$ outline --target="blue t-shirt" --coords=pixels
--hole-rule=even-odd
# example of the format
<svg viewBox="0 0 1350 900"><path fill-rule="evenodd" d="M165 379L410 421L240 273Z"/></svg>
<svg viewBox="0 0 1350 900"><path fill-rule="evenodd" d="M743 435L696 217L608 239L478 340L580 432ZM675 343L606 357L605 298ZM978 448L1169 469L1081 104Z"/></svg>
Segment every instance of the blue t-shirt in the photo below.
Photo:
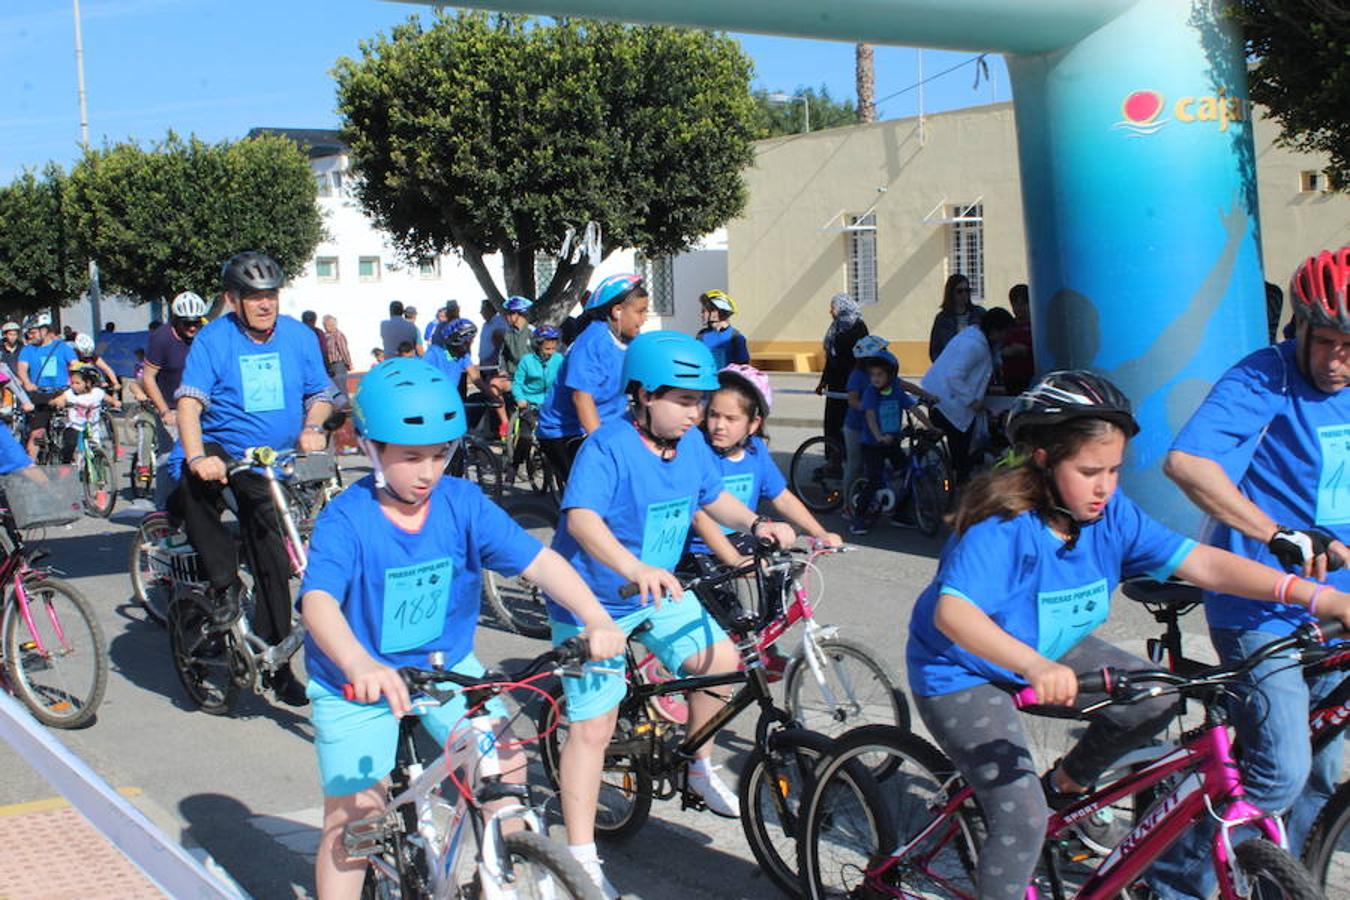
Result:
<svg viewBox="0 0 1350 900"><path fill-rule="evenodd" d="M556 381L540 407L538 435L548 438L572 437L583 432L576 410L572 392L578 390L587 392L594 400L601 423L606 424L620 417L627 410L627 397L621 383L623 363L627 347L613 335L606 321L594 321L586 328L572 345L563 362Z"/></svg>
<svg viewBox="0 0 1350 900"><path fill-rule="evenodd" d="M28 378L41 391L51 391L62 390L69 386L69 365L77 359L76 350L63 340L56 340L46 346L27 345L19 352L19 361L28 363Z"/></svg>
<svg viewBox="0 0 1350 900"><path fill-rule="evenodd" d="M330 392L330 384L314 332L296 319L279 315L269 341L257 344L246 335L232 312L205 326L193 341L176 397L191 396L202 401L201 427L203 442L218 442L229 455L238 457L249 447L270 446L276 449L293 449L303 426L305 399ZM183 458L181 440L175 447L167 463L174 477L178 477Z"/></svg>
<svg viewBox="0 0 1350 900"><path fill-rule="evenodd" d="M626 415L609 420L585 440L575 460L562 503L563 516L552 545L581 575L603 606L616 618L637 611L641 606L639 598L620 598L619 591L629 581L587 554L568 530L566 511L577 507L592 510L600 515L617 540L644 563L672 571L683 553L694 510L716 500L723 488L720 469L700 432L693 428L679 441L675 458L665 462L644 444L631 419ZM570 613L550 601L549 614L557 621L580 624Z"/></svg>
<svg viewBox="0 0 1350 900"><path fill-rule="evenodd" d="M1038 513L1028 512L1006 520L994 515L971 527L962 537L951 536L943 550L937 575L920 596L912 613L906 657L911 687L920 696L940 695L990 682L1025 683L1020 677L956 646L932 621L940 594L964 598L989 615L999 627L1048 658L1056 660L1107 619L1111 596L1122 577L1145 574L1160 580L1170 576L1196 544L1153 520L1126 496L1118 491L1108 503L1102 518L1083 526L1074 550L1052 532Z"/></svg>
<svg viewBox="0 0 1350 900"><path fill-rule="evenodd" d="M1296 529L1321 527L1343 542L1350 541L1350 390L1328 395L1304 378L1296 365L1294 340L1253 352L1223 375L1174 441L1172 449L1218 462L1244 495L1279 524ZM1305 608L1206 592L1206 613L1211 626L1230 629L1259 630L1284 636L1311 619ZM1282 567L1263 541L1250 539L1216 520L1209 521L1202 536L1206 542L1278 569ZM1350 569L1328 573L1328 583L1340 591L1350 590Z"/></svg>
<svg viewBox="0 0 1350 900"><path fill-rule="evenodd" d="M748 364L750 360L747 343L744 335L732 326L722 330L711 328L705 328L698 333L697 338L708 347L719 370L730 364Z"/></svg>
<svg viewBox="0 0 1350 900"><path fill-rule="evenodd" d="M753 510L757 508L761 501L771 501L787 489L786 481L774 462L767 446L758 436L752 436L743 450L740 460L733 460L728 456L720 456L708 445L721 471L723 489ZM706 544L691 531L688 552L706 554L710 552ZM721 526L724 533L730 534L736 531L732 528Z"/></svg>
<svg viewBox="0 0 1350 900"><path fill-rule="evenodd" d="M373 476L367 476L344 491L323 510L316 524L300 594L318 589L337 599L354 636L373 657L387 666L426 666L429 652L444 651L447 669L471 653L481 603L481 572L485 568L514 576L530 566L543 547L469 481L444 476L428 500L431 508L420 532L408 532L393 523L381 512ZM306 666L309 676L337 692L346 679L339 667L307 635Z"/></svg>
<svg viewBox="0 0 1350 900"><path fill-rule="evenodd" d="M846 386L846 392L858 392L860 399L870 385L870 378L866 370L859 368L855 368L850 372ZM860 431L866 431L865 411L859 409L855 409L850 405L846 413L844 427Z"/></svg>
<svg viewBox="0 0 1350 900"><path fill-rule="evenodd" d="M461 381L472 362L468 354L458 357L453 356L443 347L432 345L427 349L423 358L432 364L449 379L455 390L460 390Z"/></svg>
<svg viewBox="0 0 1350 900"><path fill-rule="evenodd" d="M0 428L0 475L7 474L32 466L32 461L8 428Z"/></svg>
<svg viewBox="0 0 1350 900"><path fill-rule="evenodd" d="M898 435L902 432L904 425L903 411L915 405L916 401L893 381L890 386L883 390L879 390L869 383L862 395L863 414L870 410L875 412L879 428L883 434ZM868 446L878 445L878 441L864 421L862 443Z"/></svg>

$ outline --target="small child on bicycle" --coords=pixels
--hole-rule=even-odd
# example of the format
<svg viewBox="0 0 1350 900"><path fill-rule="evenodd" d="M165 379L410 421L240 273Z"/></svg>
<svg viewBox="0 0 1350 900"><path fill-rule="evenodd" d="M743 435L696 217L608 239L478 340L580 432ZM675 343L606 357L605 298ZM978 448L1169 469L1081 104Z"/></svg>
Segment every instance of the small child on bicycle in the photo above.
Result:
<svg viewBox="0 0 1350 900"><path fill-rule="evenodd" d="M581 446L561 504L564 515L552 544L577 569L625 634L651 623L638 637L672 673L687 675L735 671L740 659L724 632L695 599L685 596L673 570L683 553L692 516L700 508L721 523L786 546L796 539L790 526L759 517L724 488L720 468L695 428L706 393L721 388L709 349L690 335L656 330L635 337L624 356L621 382L631 402L630 413L609 418ZM571 852L609 899L618 896L605 877L594 846L594 825L605 755L617 722L617 709L625 693L625 679L595 671L581 678L563 678L570 727L561 758L562 807ZM688 785L716 815L739 817L737 796L713 770L710 741L688 766ZM689 696L689 730L696 731L723 708L723 699L708 691ZM554 643L561 643L581 630L573 613L552 602L549 607ZM630 582L637 588L634 597L622 596ZM611 662L622 671L623 655Z"/></svg>
<svg viewBox="0 0 1350 900"><path fill-rule="evenodd" d="M103 406L105 402L115 408L119 407L119 401L99 387L100 373L91 366L80 366L70 372L70 387L51 401L53 406L66 409L66 426L61 437L61 461L66 464L72 463L81 438L91 424L97 441L106 437L99 432Z"/></svg>
<svg viewBox="0 0 1350 900"><path fill-rule="evenodd" d="M464 406L457 391L435 367L420 359L394 359L366 373L352 404L352 422L375 471L332 500L316 522L299 604L307 631L306 655L316 751L325 800L323 832L316 862L316 880L319 897L360 897L366 862L347 858L341 841L345 826L382 808L380 784L395 765L397 720L408 713L421 714L424 727L443 745L466 712L462 698L429 710L414 710L398 666L428 667L428 653L440 650L452 671L476 676L485 670L472 652L480 601L482 568L525 577L545 588L558 604L580 620L595 659L621 653L625 638L574 570L522 529L471 482L443 475L451 444L466 433ZM504 781L524 783L524 759L500 747ZM354 687L354 703L342 697L345 683ZM505 716L505 710L494 700L494 716Z"/></svg>
<svg viewBox="0 0 1350 900"><path fill-rule="evenodd" d="M900 440L904 433L906 409L926 429L932 428L926 414L916 406L916 401L898 383L899 361L889 350L882 349L862 360L861 365L868 374L869 382L862 395L862 409L864 420L861 448L866 481L854 504L854 513L849 532L856 535L866 534L869 529L869 516L876 493L883 485L886 461L898 466L905 460ZM891 522L903 525L901 501L897 498ZM852 485L845 485L845 490L852 494Z"/></svg>
<svg viewBox="0 0 1350 900"><path fill-rule="evenodd" d="M531 339L532 351L521 358L517 368L512 390L518 408L522 410L530 409L537 410L556 381L563 362L563 356L557 352L561 335L559 329L549 324L535 329Z"/></svg>
<svg viewBox="0 0 1350 900"><path fill-rule="evenodd" d="M1151 669L1150 664L1090 634L1107 619L1112 594L1122 577L1145 574L1161 581L1174 574L1199 586L1257 599L1314 607L1317 615L1350 621L1350 594L1321 589L1258 563L1180 536L1151 518L1116 489L1127 443L1138 430L1128 398L1106 379L1087 371L1051 372L1017 400L1007 427L1020 461L977 477L962 495L936 576L917 600L910 623L906 660L916 708L935 741L973 788L988 830L978 854L977 885L980 898L1022 898L1035 870L1050 808L1063 809L1089 788L1115 760L1163 729L1176 713L1174 700L1158 696L1138 703L1109 705L1093 714L1079 742L1043 776L1037 775L1009 686L1031 685L1040 704L1083 708L1103 695L1080 695L1075 673L1108 666L1124 670Z"/></svg>

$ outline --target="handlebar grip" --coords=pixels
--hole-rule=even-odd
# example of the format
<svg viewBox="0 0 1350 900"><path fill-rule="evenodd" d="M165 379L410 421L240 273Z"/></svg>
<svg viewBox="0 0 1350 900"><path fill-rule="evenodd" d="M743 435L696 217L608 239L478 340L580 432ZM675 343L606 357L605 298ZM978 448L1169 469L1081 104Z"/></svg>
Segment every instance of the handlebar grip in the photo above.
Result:
<svg viewBox="0 0 1350 900"><path fill-rule="evenodd" d="M342 686L342 694L345 700L349 701L355 701L356 693L354 685L350 683L344 683Z"/></svg>
<svg viewBox="0 0 1350 900"><path fill-rule="evenodd" d="M1317 632L1322 642L1327 642L1343 636L1347 631L1346 625L1339 620L1320 620L1316 625Z"/></svg>
<svg viewBox="0 0 1350 900"><path fill-rule="evenodd" d="M560 644L555 648L554 653L559 664L563 665L584 663L589 660L590 654L589 643L585 636L578 634Z"/></svg>
<svg viewBox="0 0 1350 900"><path fill-rule="evenodd" d="M631 582L622 586L619 590L619 597L622 599L632 598L640 593L640 588L638 584Z"/></svg>
<svg viewBox="0 0 1350 900"><path fill-rule="evenodd" d="M1077 673L1079 693L1095 693L1110 694L1120 683L1119 675L1113 668L1105 667L1093 672Z"/></svg>

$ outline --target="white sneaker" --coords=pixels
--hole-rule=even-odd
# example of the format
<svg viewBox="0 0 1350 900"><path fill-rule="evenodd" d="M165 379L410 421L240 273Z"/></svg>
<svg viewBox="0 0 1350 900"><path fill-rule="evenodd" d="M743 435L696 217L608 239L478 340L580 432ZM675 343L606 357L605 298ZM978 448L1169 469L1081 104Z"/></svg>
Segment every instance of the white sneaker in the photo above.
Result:
<svg viewBox="0 0 1350 900"><path fill-rule="evenodd" d="M737 794L716 774L720 766L711 766L705 771L701 772L696 770L691 766L689 770L688 779L689 788L701 797L711 811L720 816L728 818L740 818L740 808Z"/></svg>
<svg viewBox="0 0 1350 900"><path fill-rule="evenodd" d="M599 889L605 900L618 900L620 894L608 880L604 873L600 859L596 859L583 862L578 860L578 863Z"/></svg>

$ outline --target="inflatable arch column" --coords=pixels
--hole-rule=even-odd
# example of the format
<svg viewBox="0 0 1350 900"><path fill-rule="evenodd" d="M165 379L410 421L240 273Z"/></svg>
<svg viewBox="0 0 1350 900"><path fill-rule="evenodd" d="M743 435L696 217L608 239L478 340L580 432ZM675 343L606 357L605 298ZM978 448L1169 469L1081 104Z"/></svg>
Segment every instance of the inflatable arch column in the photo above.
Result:
<svg viewBox="0 0 1350 900"><path fill-rule="evenodd" d="M543 14L561 14L842 40L1002 52L1007 58L1014 94L1037 358L1040 368L1091 367L1116 380L1135 401L1144 431L1132 445L1125 481L1132 496L1158 517L1189 530L1199 516L1161 474L1161 462L1172 438L1218 374L1266 339L1253 146L1242 42L1215 0L641 0L473 0L465 5Z"/></svg>

